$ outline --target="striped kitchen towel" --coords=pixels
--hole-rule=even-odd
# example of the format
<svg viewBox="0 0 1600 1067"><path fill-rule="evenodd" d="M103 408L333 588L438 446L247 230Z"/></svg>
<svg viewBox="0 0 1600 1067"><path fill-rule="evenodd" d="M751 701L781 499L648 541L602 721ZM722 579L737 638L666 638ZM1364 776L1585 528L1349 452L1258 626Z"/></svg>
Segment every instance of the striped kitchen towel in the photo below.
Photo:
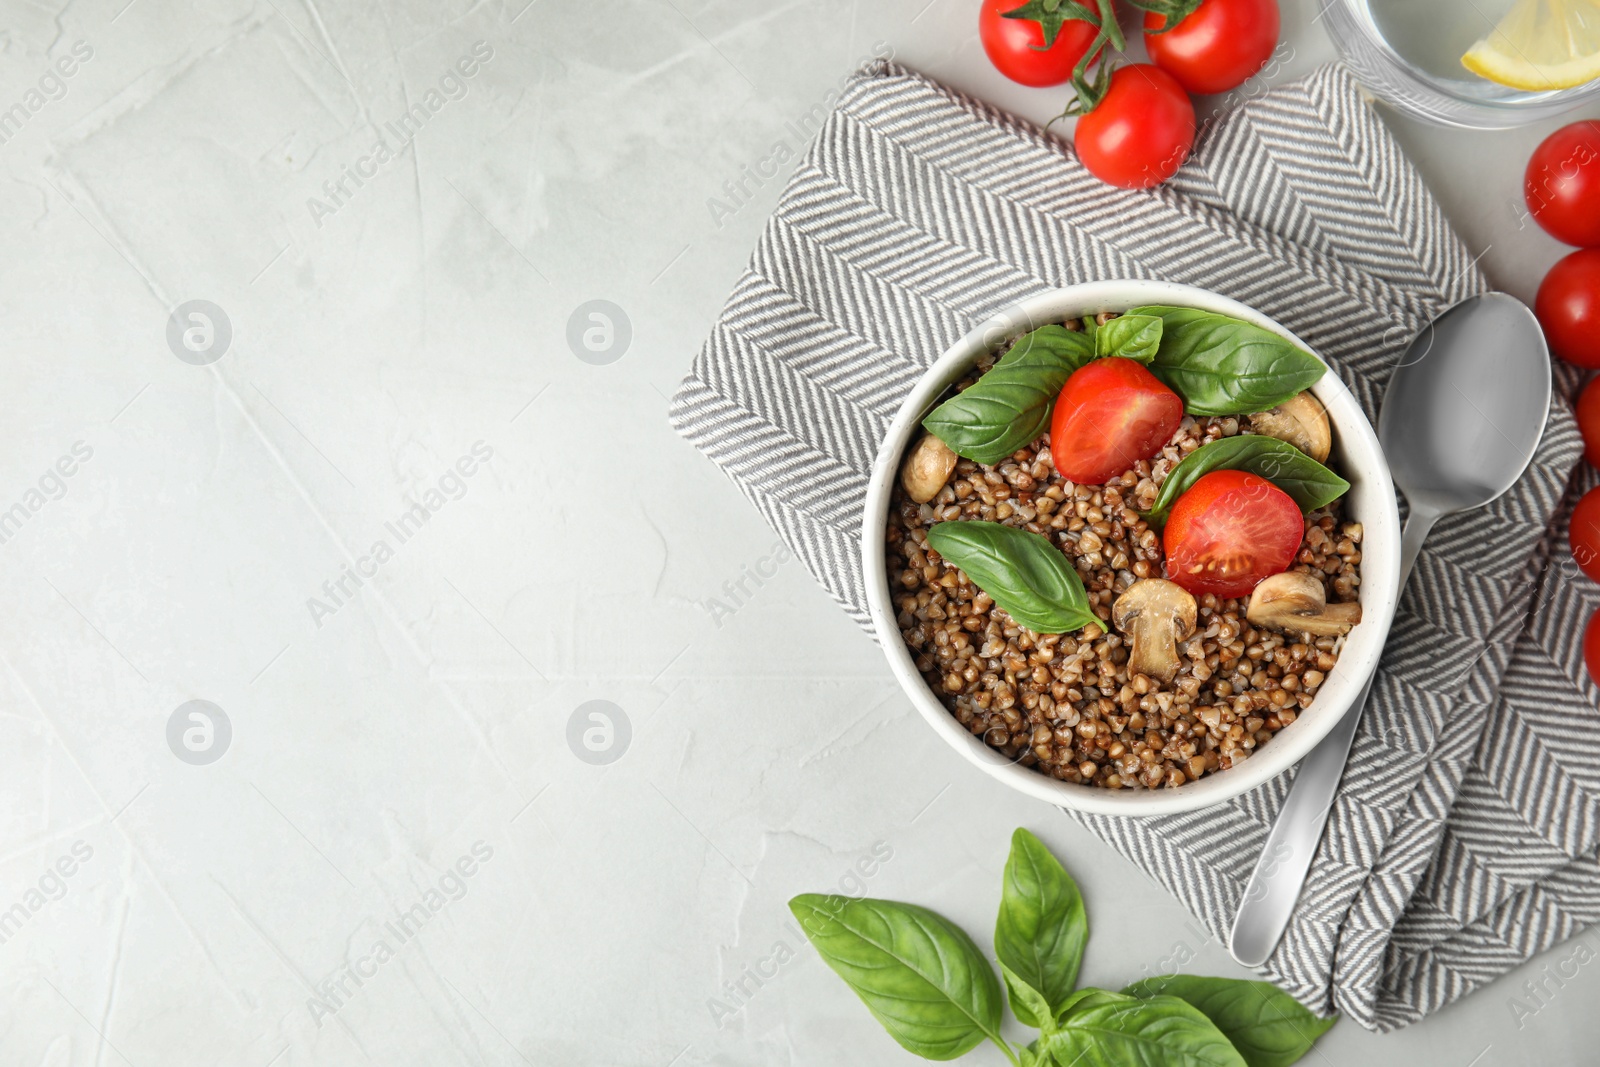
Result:
<svg viewBox="0 0 1600 1067"><path fill-rule="evenodd" d="M858 74L796 169L742 277L672 404L673 425L727 473L843 608L867 627L857 531L870 463L897 405L925 368L978 320L1029 295L1066 284L1109 278L1159 278L1199 285L1243 301L1284 323L1326 358L1374 419L1390 369L1416 328L1488 284L1346 69L1334 65L1258 96L1210 124L1180 175L1152 193L1119 192L1093 179L1062 143L1035 128L891 63ZM1265 973L1319 1012L1340 1011L1375 1029L1393 1029L1424 1016L1600 918L1600 694L1585 673L1578 641L1600 588L1579 576L1564 548L1564 503L1593 480L1575 473L1582 448L1567 401L1557 398L1543 444L1521 484L1495 504L1439 523L1410 581L1303 901ZM1290 781L1288 775L1204 813L1145 819L1075 816L1177 895L1220 938Z"/></svg>

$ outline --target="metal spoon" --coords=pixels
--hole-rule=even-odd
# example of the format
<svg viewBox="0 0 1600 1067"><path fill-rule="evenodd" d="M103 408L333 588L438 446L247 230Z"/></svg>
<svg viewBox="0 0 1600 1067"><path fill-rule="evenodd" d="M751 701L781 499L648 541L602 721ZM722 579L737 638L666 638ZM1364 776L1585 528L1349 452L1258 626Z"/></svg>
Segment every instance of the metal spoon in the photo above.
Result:
<svg viewBox="0 0 1600 1067"><path fill-rule="evenodd" d="M1395 483L1410 505L1401 545L1400 586L1403 590L1427 533L1442 516L1488 504L1519 480L1542 438L1550 401L1550 366L1543 334L1530 309L1508 294L1488 293L1452 306L1417 335L1389 382L1377 429ZM1357 701L1327 737L1303 760L1247 886L1231 932L1230 953L1241 965L1260 966L1272 954L1287 926L1317 848L1371 687L1370 678Z"/></svg>

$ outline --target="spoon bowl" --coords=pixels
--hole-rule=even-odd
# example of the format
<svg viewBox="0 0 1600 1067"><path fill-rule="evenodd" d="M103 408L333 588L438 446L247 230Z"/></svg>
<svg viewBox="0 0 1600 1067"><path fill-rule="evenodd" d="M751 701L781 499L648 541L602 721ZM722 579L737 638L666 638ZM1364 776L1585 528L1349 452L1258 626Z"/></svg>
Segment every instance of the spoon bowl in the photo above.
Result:
<svg viewBox="0 0 1600 1067"><path fill-rule="evenodd" d="M1393 479L1413 510L1441 515L1479 507L1500 496L1519 479L1539 444L1550 402L1551 378L1546 345L1534 314L1518 300L1504 293L1489 293L1456 304L1418 333L1394 371L1379 415L1378 431Z"/></svg>

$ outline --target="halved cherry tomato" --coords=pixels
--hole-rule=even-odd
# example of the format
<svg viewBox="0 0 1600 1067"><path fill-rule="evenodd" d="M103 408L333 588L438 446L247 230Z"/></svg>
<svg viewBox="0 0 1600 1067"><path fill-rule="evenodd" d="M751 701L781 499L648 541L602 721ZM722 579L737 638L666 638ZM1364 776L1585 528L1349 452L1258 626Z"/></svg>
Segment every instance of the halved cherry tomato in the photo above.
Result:
<svg viewBox="0 0 1600 1067"><path fill-rule="evenodd" d="M1183 417L1183 401L1141 364L1131 359L1117 357L1094 360L1071 374L1058 395L1051 422L1052 458L1059 474L1080 484L1102 484L1133 467L1139 461L1154 456L1178 429Z"/></svg>
<svg viewBox="0 0 1600 1067"><path fill-rule="evenodd" d="M1600 249L1582 249L1566 255L1550 269L1537 291L1534 309L1552 352L1565 361L1585 368L1600 368Z"/></svg>
<svg viewBox="0 0 1600 1067"><path fill-rule="evenodd" d="M1074 68L1096 39L1097 28L1085 20L1070 20L1063 22L1050 48L1044 48L1043 28L1037 20L1004 17L1006 13L1024 6L1030 0L983 0L980 10L980 40L992 64L1005 76L1023 85L1042 87L1058 85L1070 80Z"/></svg>
<svg viewBox="0 0 1600 1067"><path fill-rule="evenodd" d="M1589 675L1596 684L1600 686L1600 611L1591 617L1585 631L1583 645L1585 662Z"/></svg>
<svg viewBox="0 0 1600 1067"><path fill-rule="evenodd" d="M1600 581L1600 489L1593 489L1586 493L1576 504L1569 527L1569 543L1574 559L1583 573L1593 580Z"/></svg>
<svg viewBox="0 0 1600 1067"><path fill-rule="evenodd" d="M1581 391L1575 407L1576 416L1585 445L1585 459L1593 466L1600 468L1600 376L1589 382Z"/></svg>
<svg viewBox="0 0 1600 1067"><path fill-rule="evenodd" d="M1220 597L1244 597L1264 578L1285 571L1292 564L1302 542L1305 528L1301 511L1289 495L1264 478L1238 470L1220 470L1204 475L1177 499L1163 532L1168 578L1194 594L1212 593Z"/></svg>
<svg viewBox="0 0 1600 1067"><path fill-rule="evenodd" d="M1146 50L1152 62L1172 75L1188 92L1198 95L1225 93L1239 86L1264 67L1278 44L1280 18L1277 0L1203 0L1201 5L1168 32L1152 33L1165 24L1165 16L1147 12L1144 18Z"/></svg>
<svg viewBox="0 0 1600 1067"><path fill-rule="evenodd" d="M1074 147L1085 168L1102 181L1121 188L1136 189L1150 188L1169 179L1188 157L1195 138L1196 127L1194 107L1182 86L1168 72L1147 63L1118 67L1111 76L1106 94L1093 109L1079 118L1074 133Z"/></svg>

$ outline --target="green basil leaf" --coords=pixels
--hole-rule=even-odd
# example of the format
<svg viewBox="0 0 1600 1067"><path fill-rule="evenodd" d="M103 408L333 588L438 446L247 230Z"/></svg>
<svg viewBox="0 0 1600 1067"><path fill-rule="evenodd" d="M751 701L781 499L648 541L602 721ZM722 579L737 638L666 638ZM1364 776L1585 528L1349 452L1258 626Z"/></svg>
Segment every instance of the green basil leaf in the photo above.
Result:
<svg viewBox="0 0 1600 1067"><path fill-rule="evenodd" d="M1094 358L1093 341L1081 331L1071 330L1064 326L1052 324L1031 331L1018 337L996 363L996 366L1007 366L1023 360L1037 361L1043 353L1052 356L1075 369Z"/></svg>
<svg viewBox="0 0 1600 1067"><path fill-rule="evenodd" d="M1023 335L1003 357L971 386L942 403L924 418L922 425L961 456L987 465L996 463L1038 438L1047 429L1052 405L1069 375L1094 357L1093 343L1082 333L1051 324Z"/></svg>
<svg viewBox="0 0 1600 1067"><path fill-rule="evenodd" d="M893 1038L907 1050L926 1059L947 1060L962 1055L987 1038L1000 1042L1002 999L995 973L970 937L952 923L926 908L889 901L804 893L790 900L790 909L825 962L852 988Z"/></svg>
<svg viewBox="0 0 1600 1067"><path fill-rule="evenodd" d="M1147 999L1119 998L1114 993L1087 998L1066 1019L1055 1033L1041 1037L1039 1047L1049 1052L1060 1067L1247 1067L1244 1059L1223 1034L1202 1012L1175 996L1157 996Z"/></svg>
<svg viewBox="0 0 1600 1067"><path fill-rule="evenodd" d="M1190 308L1150 306L1131 309L1127 315L1158 315L1164 322L1161 344L1149 369L1184 399L1187 413L1215 417L1266 411L1318 381L1327 368L1319 359L1276 334L1239 319Z"/></svg>
<svg viewBox="0 0 1600 1067"><path fill-rule="evenodd" d="M1039 633L1068 633L1102 622L1091 609L1081 578L1068 558L1044 536L995 522L970 520L939 522L927 531L928 544L960 570L1020 624Z"/></svg>
<svg viewBox="0 0 1600 1067"><path fill-rule="evenodd" d="M1046 1004L1036 1019L1055 1019L1073 993L1089 932L1084 902L1074 881L1049 850L1028 829L1016 829L1004 873L1002 896L994 934L995 952L1009 979L1013 974ZM1028 1022L1016 1008L1018 996L1012 993L1013 1010L1021 1022L1046 1030L1040 1021Z"/></svg>
<svg viewBox="0 0 1600 1067"><path fill-rule="evenodd" d="M1125 993L1119 993L1091 987L1078 990L1071 994L1057 1010L1056 1019L1058 1026L1079 1009L1086 1010L1106 1004L1117 1003L1124 1003L1135 998Z"/></svg>
<svg viewBox="0 0 1600 1067"><path fill-rule="evenodd" d="M1110 320L1094 334L1095 353L1097 357L1120 357L1148 363L1155 358L1163 331L1163 320L1156 315L1128 314Z"/></svg>
<svg viewBox="0 0 1600 1067"><path fill-rule="evenodd" d="M1147 519L1163 524L1176 500L1206 474L1219 470L1240 470L1255 474L1272 482L1294 499L1304 512L1324 506L1348 492L1350 483L1287 442L1256 433L1222 438L1197 448L1177 464L1164 479Z"/></svg>
<svg viewBox="0 0 1600 1067"><path fill-rule="evenodd" d="M1129 985L1125 992L1141 998L1157 995L1177 996L1207 1016L1238 1050L1248 1067L1285 1067L1300 1060L1320 1036L1333 1026L1337 1019L1320 1019L1287 993L1269 982L1183 975L1153 977Z"/></svg>
<svg viewBox="0 0 1600 1067"><path fill-rule="evenodd" d="M1013 1015L1024 1025L1048 1032L1055 1028L1054 1015L1049 1004L1037 990L1002 961L1000 965Z"/></svg>

